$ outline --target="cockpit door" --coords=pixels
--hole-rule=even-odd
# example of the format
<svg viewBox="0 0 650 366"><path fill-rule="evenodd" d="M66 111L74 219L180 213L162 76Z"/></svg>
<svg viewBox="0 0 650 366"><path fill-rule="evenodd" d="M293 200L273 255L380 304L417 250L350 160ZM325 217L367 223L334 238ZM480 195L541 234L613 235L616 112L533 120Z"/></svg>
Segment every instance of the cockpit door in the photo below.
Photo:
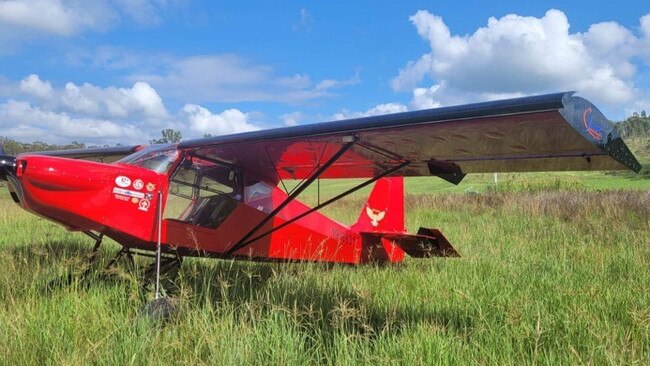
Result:
<svg viewBox="0 0 650 366"><path fill-rule="evenodd" d="M168 196L164 214L164 218L183 222L187 224L216 229L228 216L242 200L242 177L241 172L238 168L228 164L204 157L191 155L185 158L170 178Z"/></svg>

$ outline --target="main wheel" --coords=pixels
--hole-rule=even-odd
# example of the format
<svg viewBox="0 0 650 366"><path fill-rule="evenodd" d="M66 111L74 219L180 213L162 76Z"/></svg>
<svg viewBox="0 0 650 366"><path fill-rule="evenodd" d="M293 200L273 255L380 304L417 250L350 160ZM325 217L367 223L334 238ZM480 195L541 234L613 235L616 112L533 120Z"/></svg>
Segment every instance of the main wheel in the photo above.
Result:
<svg viewBox="0 0 650 366"><path fill-rule="evenodd" d="M173 317L178 311L178 300L168 297L160 297L160 298L151 300L144 305L140 312L140 314L154 320L159 321L166 321Z"/></svg>

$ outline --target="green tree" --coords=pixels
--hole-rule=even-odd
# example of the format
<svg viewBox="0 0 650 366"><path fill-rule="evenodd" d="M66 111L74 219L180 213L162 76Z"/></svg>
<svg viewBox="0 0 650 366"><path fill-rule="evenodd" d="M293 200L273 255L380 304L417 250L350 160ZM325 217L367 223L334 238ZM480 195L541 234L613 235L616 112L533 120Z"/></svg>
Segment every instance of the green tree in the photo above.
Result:
<svg viewBox="0 0 650 366"><path fill-rule="evenodd" d="M24 143L8 138L0 136L0 143L9 155L14 155L25 152L46 151L86 148L86 144L74 141L71 143L63 145L49 144L41 141L37 141L30 143Z"/></svg>
<svg viewBox="0 0 650 366"><path fill-rule="evenodd" d="M161 131L162 138L150 140L150 144L158 144L173 143L177 143L181 141L182 139L182 133L179 131L174 130L174 129L169 128Z"/></svg>
<svg viewBox="0 0 650 366"><path fill-rule="evenodd" d="M624 121L619 122L615 124L615 128L623 138L627 138L650 137L650 117L647 116L645 111L642 111L641 114L634 112L631 117L628 118Z"/></svg>

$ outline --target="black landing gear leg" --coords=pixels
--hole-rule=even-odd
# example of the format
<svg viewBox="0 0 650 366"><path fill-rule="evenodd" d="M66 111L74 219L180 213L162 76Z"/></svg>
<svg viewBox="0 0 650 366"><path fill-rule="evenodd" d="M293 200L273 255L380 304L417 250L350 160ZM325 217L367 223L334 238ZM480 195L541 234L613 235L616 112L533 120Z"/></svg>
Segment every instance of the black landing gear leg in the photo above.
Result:
<svg viewBox="0 0 650 366"><path fill-rule="evenodd" d="M128 261L131 268L135 268L135 264L133 256L133 252L127 247L122 247L114 257L109 262L104 269L105 272L110 272L111 269L115 267L119 260L125 257Z"/></svg>

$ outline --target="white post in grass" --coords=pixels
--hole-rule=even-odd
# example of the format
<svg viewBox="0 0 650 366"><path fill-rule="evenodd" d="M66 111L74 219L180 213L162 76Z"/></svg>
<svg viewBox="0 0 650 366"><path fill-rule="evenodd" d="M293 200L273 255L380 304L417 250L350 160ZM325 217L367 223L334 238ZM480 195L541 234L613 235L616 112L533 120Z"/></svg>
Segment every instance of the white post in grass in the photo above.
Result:
<svg viewBox="0 0 650 366"><path fill-rule="evenodd" d="M493 173L494 182L495 186L495 188L498 188L498 173Z"/></svg>

